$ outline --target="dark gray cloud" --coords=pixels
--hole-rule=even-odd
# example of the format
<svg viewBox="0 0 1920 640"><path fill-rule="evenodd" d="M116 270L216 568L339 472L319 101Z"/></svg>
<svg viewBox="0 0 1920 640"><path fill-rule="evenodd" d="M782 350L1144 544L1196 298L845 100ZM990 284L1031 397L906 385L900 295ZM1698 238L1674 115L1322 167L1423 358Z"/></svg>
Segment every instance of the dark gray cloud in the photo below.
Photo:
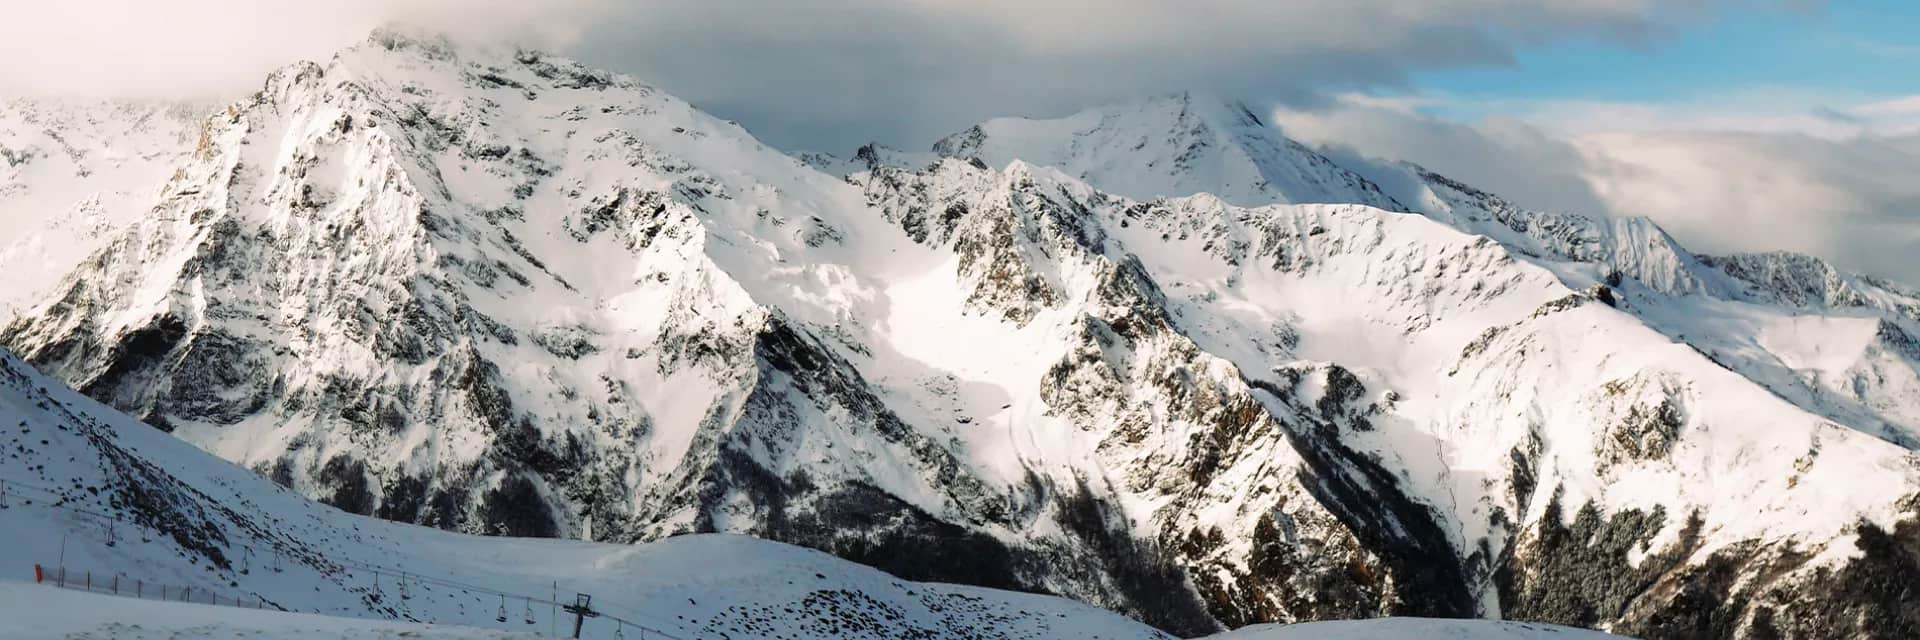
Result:
<svg viewBox="0 0 1920 640"><path fill-rule="evenodd" d="M1201 0L1177 3L1142 0L1019 2L1000 0L951 1L819 0L812 2L667 0L647 3L644 9L608 11L568 49L585 61L629 71L720 114L740 120L777 147L837 150L871 139L912 149L979 120L1001 115L1058 115L1101 102L1184 89L1199 89L1251 99L1307 103L1336 90L1401 85L1413 69L1508 63L1514 46L1566 37L1601 37L1632 44L1656 36L1665 25L1699 16L1718 2L1653 0L1438 0L1410 4L1393 0Z"/></svg>
<svg viewBox="0 0 1920 640"><path fill-rule="evenodd" d="M1304 104L1333 91L1401 85L1413 69L1507 64L1515 47L1569 38L1600 38L1631 45L1727 5L1778 5L1782 0L1191 0L1056 0L1045 2L1000 0L567 0L531 3L502 0L66 0L0 0L8 18L0 23L0 91L231 93L255 86L264 72L296 59L321 57L384 21L403 20L460 34L521 39L636 76L746 125L778 147L841 150L870 139L913 148L983 118L1013 114L1056 115L1098 102L1182 89Z"/></svg>

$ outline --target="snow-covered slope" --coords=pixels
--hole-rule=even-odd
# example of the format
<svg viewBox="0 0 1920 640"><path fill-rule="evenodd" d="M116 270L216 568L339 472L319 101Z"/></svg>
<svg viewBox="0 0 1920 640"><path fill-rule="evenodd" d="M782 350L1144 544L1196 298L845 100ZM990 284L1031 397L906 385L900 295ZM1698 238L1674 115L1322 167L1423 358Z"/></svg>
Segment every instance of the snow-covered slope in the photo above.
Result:
<svg viewBox="0 0 1920 640"><path fill-rule="evenodd" d="M1388 618L1368 621L1338 621L1281 625L1255 625L1216 636L1217 640L1536 640L1552 638L1562 640L1603 640L1620 636L1584 630L1543 624L1470 620L1448 620Z"/></svg>
<svg viewBox="0 0 1920 640"><path fill-rule="evenodd" d="M127 600L110 596L0 582L0 597L6 616L0 616L0 633L13 640L67 640L75 638L111 638L117 640L169 640L188 638L207 640L351 640L370 638L416 638L422 640L529 640L547 635L539 633L480 629L469 627L369 620L272 611L255 611L186 603ZM1619 636L1549 625L1484 621L1389 618L1376 620L1309 623L1294 625L1259 625L1215 636L1219 640L1402 640L1421 637L1437 640L1602 640ZM584 638L614 637L596 625L585 628ZM641 632L622 632L621 637L638 638Z"/></svg>
<svg viewBox="0 0 1920 640"><path fill-rule="evenodd" d="M1240 224L1135 214L1117 225L1128 246L1171 293L1182 290L1200 313L1184 316L1200 344L1255 373L1279 355L1338 363L1393 402L1373 404L1368 423L1407 426L1388 438L1346 437L1349 443L1378 442L1370 455L1402 473L1405 491L1437 509L1472 576L1476 557L1494 585L1481 593L1482 611L1587 625L1608 621L1653 637L1773 633L1772 610L1761 606L1685 629L1650 608L1688 606L1672 591L1707 575L1695 562L1738 576L1800 564L1806 557L1864 555L1899 575L1914 575L1913 555L1865 544L1890 530L1908 531L1913 514L1914 426L1913 296L1882 280L1839 274L1804 256L1695 257L1647 219L1609 220L1523 210L1487 193L1410 165L1363 162L1337 171L1365 176L1394 202L1478 239L1490 260L1437 260L1454 234L1343 233L1341 225L1294 223L1292 233L1236 231ZM1000 162L1010 149L1114 191L1163 196L1192 190L1166 186L1210 174L1163 161L1150 145L1101 145L1087 141L1173 138L1191 127L1186 114L1228 110L1181 95L1179 114L1166 114L1167 99L1104 107L1056 121L993 121L935 144L944 155ZM1800 470L1837 437L1874 464L1834 467L1826 488L1807 493ZM1243 206L1310 200L1282 189L1246 191L1224 178L1212 190ZM1726 597L1786 599L1742 578L1716 588ZM1140 212L1217 207L1205 196L1135 205ZM1147 247L1154 235L1217 257L1209 262ZM1848 532L1855 517L1881 513L1877 534ZM1313 249L1320 244L1363 255L1344 264ZM1261 263L1305 277L1254 279ZM1288 349L1266 348L1250 336L1271 336ZM1875 481L1852 475L1876 467L1889 475ZM1258 158L1267 143L1233 150ZM901 171L872 161L875 175ZM1607 580L1552 575L1565 570ZM1640 542L1598 542L1595 535ZM1367 202L1369 189L1346 199ZM1592 566L1613 556L1616 567Z"/></svg>
<svg viewBox="0 0 1920 640"><path fill-rule="evenodd" d="M0 217L8 231L0 240L0 271L7 274L5 286L0 286L0 322L8 322L21 305L37 301L55 282L118 230L151 208L160 187L192 151L200 119L211 109L204 105L181 103L108 102L16 98L0 101Z"/></svg>
<svg viewBox="0 0 1920 640"><path fill-rule="evenodd" d="M1512 248L1423 218L1354 206L1236 208L1209 196L1137 203L1105 195L1055 172L1014 162L1005 174L954 160L919 174L882 166L857 177L887 214L923 242L954 247L963 300L1031 330L1055 321L1048 309L1079 309L1077 348L1051 367L1044 382L1049 408L1099 439L1093 448L1135 516L1182 553L1219 616L1325 616L1298 600L1299 549L1344 549L1322 526L1330 512L1372 553L1343 560L1377 568L1387 579L1344 592L1323 573L1312 584L1342 603L1366 602L1369 590L1388 594L1360 610L1394 610L1396 590L1429 606L1614 628L1656 637L1820 632L1848 617L1793 620L1772 606L1828 596L1839 576L1881 571L1915 576L1913 555L1866 542L1913 535L1917 462L1912 452L1809 414L1619 308L1621 292L1603 284L1573 291L1562 275ZM1232 420L1238 387L1267 414L1244 423ZM986 337L968 332L947 358L988 352ZM1739 603L1725 609L1695 600L1702 591ZM1018 364L1011 347L989 359L1002 367ZM1220 418L1178 412L1211 407L1229 408Z"/></svg>
<svg viewBox="0 0 1920 640"><path fill-rule="evenodd" d="M5 615L0 617L0 635L13 640L65 640L98 638L117 640L343 640L378 638L406 638L424 640L532 640L541 634L454 626L368 620L318 615L242 609L209 605L126 598L0 581L0 597Z"/></svg>
<svg viewBox="0 0 1920 640"><path fill-rule="evenodd" d="M869 149L850 160L796 159L637 81L536 53L462 50L438 39L385 31L323 64L295 64L211 122L204 147L167 184L151 217L118 234L0 338L61 381L302 493L351 511L468 532L636 541L690 532L743 532L829 551L903 577L1063 593L1189 635L1246 623L1396 615L1517 617L1666 637L1898 636L1915 596L1871 586L1920 578L1915 507L1920 468L1880 410L1812 406L1702 344L1698 311L1722 304L1794 310L1747 292L1749 277L1688 254L1652 225L1520 211L1479 192L1403 166L1397 183L1340 167L1223 103L1181 95L1058 121L996 121L939 144L939 158ZM1826 368L1831 350L1764 333L1724 332ZM1832 332L1892 346L1894 332Z"/></svg>
<svg viewBox="0 0 1920 640"><path fill-rule="evenodd" d="M264 602L267 609L541 632L572 618L544 602L583 591L607 617L592 621L590 637L613 637L623 620L682 638L1164 638L1161 633L1117 615L1058 598L958 586L912 583L811 550L739 536L695 535L636 545L470 536L347 514L313 502L57 385L8 354L0 353L0 431L7 453L0 466L6 490L0 525L9 538L0 555L10 581L30 580L32 566L65 567L70 586L86 575L95 589L155 590L165 585L176 600L187 587L192 601ZM165 615L140 623L169 624L220 619L242 628L266 625L254 612L210 608L206 611ZM284 628L392 629L376 625L325 625L310 617L280 622ZM27 624L26 602L5 598L3 624ZM138 608L138 602L106 601L99 606Z"/></svg>
<svg viewBox="0 0 1920 640"><path fill-rule="evenodd" d="M1604 283L1619 290L1622 307L1672 338L1688 344L1809 411L1911 449L1920 443L1920 362L1910 338L1920 327L1920 294L1880 278L1840 272L1816 257L1780 252L1719 257L1693 255L1651 221L1643 218L1604 220L1573 214L1526 211L1493 196L1415 167L1405 167L1422 180L1424 213L1462 229L1499 240L1559 275L1570 287Z"/></svg>

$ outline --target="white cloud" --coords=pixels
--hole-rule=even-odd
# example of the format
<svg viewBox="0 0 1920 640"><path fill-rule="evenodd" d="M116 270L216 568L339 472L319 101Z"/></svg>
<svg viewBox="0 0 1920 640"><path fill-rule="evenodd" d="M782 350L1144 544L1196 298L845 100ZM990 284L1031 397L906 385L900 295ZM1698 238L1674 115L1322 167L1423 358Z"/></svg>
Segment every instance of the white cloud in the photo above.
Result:
<svg viewBox="0 0 1920 640"><path fill-rule="evenodd" d="M1920 266L1911 257L1920 254L1920 183L1911 178L1920 174L1920 160L1914 140L1868 135L1845 139L1831 139L1793 133L1739 132L1588 134L1577 141L1593 161L1588 180L1615 213L1652 216L1681 238L1709 251L1795 250L1820 255L1850 268L1884 274L1920 284Z"/></svg>
<svg viewBox="0 0 1920 640"><path fill-rule="evenodd" d="M1869 126L1877 133L1907 134L1920 133L1920 96L1907 96L1868 103L1852 108L1850 113L1871 123Z"/></svg>
<svg viewBox="0 0 1920 640"><path fill-rule="evenodd" d="M117 97L234 95L258 86L269 71L302 59L323 59L334 51L364 38L373 28L390 21L410 21L477 38L512 38L547 44L563 44L579 34L580 19L594 3L584 0L545 0L533 3L508 0L329 0L322 2L283 0L0 0L0 80L0 94L51 94Z"/></svg>
<svg viewBox="0 0 1920 640"><path fill-rule="evenodd" d="M1779 0L1449 0L1197 0L1171 3L1158 0L816 0L798 8L785 0L656 0L644 11L614 12L605 23L618 38L585 37L578 51L587 61L630 68L677 94L747 123L781 147L843 147L868 138L911 148L990 116L1057 115L1103 101L1185 89L1292 102L1309 102L1331 90L1401 85L1412 69L1509 64L1514 46L1574 37L1639 43L1724 5L1774 6Z"/></svg>
<svg viewBox="0 0 1920 640"><path fill-rule="evenodd" d="M1700 131L1797 133L1832 139L1904 133L1920 128L1920 97L1884 99L1781 87L1758 87L1663 102L1638 102L1575 100L1500 100L1480 103L1477 108L1520 118L1552 130L1578 134L1630 131Z"/></svg>
<svg viewBox="0 0 1920 640"><path fill-rule="evenodd" d="M1580 149L1564 138L1511 117L1489 117L1472 126L1423 115L1413 108L1421 102L1346 96L1333 105L1303 109L1281 108L1273 119L1286 135L1313 145L1346 148L1364 155L1414 162L1470 184L1479 185L1529 207L1565 211L1606 211L1608 207L1587 181L1587 159Z"/></svg>
<svg viewBox="0 0 1920 640"><path fill-rule="evenodd" d="M1391 100L1348 98L1318 110L1279 110L1275 119L1286 132L1314 143L1348 145L1362 154L1413 161L1535 208L1652 217L1694 249L1707 252L1790 250L1823 256L1845 267L1920 282L1920 209L1920 134L1912 133L1920 111L1920 96L1857 103L1798 115L1785 107L1762 113L1708 109L1709 100L1677 104L1566 103L1504 108L1539 120L1496 117L1466 124L1426 115L1407 105L1446 102L1438 99ZM1727 106L1767 102L1731 97L1717 102ZM1804 104L1835 103L1839 100L1808 100Z"/></svg>

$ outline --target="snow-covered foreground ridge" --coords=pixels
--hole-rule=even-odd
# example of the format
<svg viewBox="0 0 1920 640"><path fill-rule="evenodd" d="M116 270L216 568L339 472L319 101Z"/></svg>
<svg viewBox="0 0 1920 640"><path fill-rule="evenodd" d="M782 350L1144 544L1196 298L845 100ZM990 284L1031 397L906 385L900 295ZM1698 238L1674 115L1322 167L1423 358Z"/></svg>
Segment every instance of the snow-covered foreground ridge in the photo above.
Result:
<svg viewBox="0 0 1920 640"><path fill-rule="evenodd" d="M74 596L29 584L34 566L65 567L69 590L86 574L92 589L155 597L160 585L195 602L264 604L267 609L545 633L571 624L572 616L552 606L586 592L604 616L592 620L585 637L672 638L1165 638L1163 633L1119 615L1060 598L904 580L815 551L736 535L691 535L638 545L474 536L352 515L308 500L49 381L12 356L0 352L0 439L7 451L0 475L7 488L0 523L8 538L0 553L8 584L0 589L0 636L15 638L8 625L41 634L69 623L118 623L106 637L139 637L124 625L269 627L267 612L211 605L144 603L129 597L91 602L94 612L59 615L33 605L44 600L72 613ZM277 623L288 629L370 631L398 627L305 617Z"/></svg>
<svg viewBox="0 0 1920 640"><path fill-rule="evenodd" d="M1920 580L1915 506L1920 488L1920 295L1791 254L1695 257L1650 222L1531 212L1416 167L1331 158L1287 140L1242 107L1187 94L1107 107L1057 121L995 120L952 136L924 156L867 148L851 159L793 158L641 82L533 52L464 51L441 40L384 31L328 61L278 71L260 93L212 115L155 202L59 281L19 283L43 291L0 340L60 381L300 493L356 513L474 533L643 541L689 532L741 532L821 549L905 578L1062 593L1191 636L1245 623L1400 615L1505 617L1607 628L1645 637L1897 637L1917 631L1915 594L1884 586Z"/></svg>
<svg viewBox="0 0 1920 640"><path fill-rule="evenodd" d="M402 638L421 640L532 640L546 635L537 633L358 619L271 611L242 610L208 605L142 601L15 583L0 583L0 636L15 640L187 640L352 640Z"/></svg>
<svg viewBox="0 0 1920 640"><path fill-rule="evenodd" d="M380 621L279 612L236 610L201 605L155 602L128 603L103 596L0 582L0 602L6 602L0 622L0 634L12 640L69 640L77 638L110 638L116 640L169 640L185 638L200 640L358 640L373 638L406 638L424 640L527 640L550 636L544 632L491 630L457 626ZM1264 626L1222 636L1222 640L1397 640L1420 637L1436 640L1601 640L1617 636L1542 625L1472 621L1389 619L1346 623L1312 623L1290 626ZM588 626L583 638L613 637ZM641 633L626 633L625 637L641 638ZM789 633L774 637L797 637ZM993 637L1019 637L1006 634Z"/></svg>

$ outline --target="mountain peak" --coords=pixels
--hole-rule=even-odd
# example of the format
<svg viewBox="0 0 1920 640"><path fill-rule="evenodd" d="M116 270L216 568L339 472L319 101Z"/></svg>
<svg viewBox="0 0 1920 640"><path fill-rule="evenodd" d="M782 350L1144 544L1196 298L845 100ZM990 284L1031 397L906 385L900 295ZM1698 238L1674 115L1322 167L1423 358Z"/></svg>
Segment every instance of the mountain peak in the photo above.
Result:
<svg viewBox="0 0 1920 640"><path fill-rule="evenodd" d="M1180 107L1193 116L1202 119L1212 126L1222 128L1231 128L1249 126L1266 127L1265 123L1245 101L1235 98L1229 98L1215 93L1187 90L1162 95L1158 100Z"/></svg>
<svg viewBox="0 0 1920 640"><path fill-rule="evenodd" d="M1318 152L1285 137L1264 122L1244 103L1201 92L1184 91L1096 107L1058 119L1000 118L984 122L937 141L932 150L942 156L979 159L998 167L1018 158L1036 165L1051 166L1109 192L1142 200L1207 192L1245 207L1278 203L1358 203L1391 210L1407 210L1365 177L1342 168Z"/></svg>
<svg viewBox="0 0 1920 640"><path fill-rule="evenodd" d="M404 23L389 23L372 29L364 43L393 51L412 50L437 59L452 59L460 49L447 34Z"/></svg>

